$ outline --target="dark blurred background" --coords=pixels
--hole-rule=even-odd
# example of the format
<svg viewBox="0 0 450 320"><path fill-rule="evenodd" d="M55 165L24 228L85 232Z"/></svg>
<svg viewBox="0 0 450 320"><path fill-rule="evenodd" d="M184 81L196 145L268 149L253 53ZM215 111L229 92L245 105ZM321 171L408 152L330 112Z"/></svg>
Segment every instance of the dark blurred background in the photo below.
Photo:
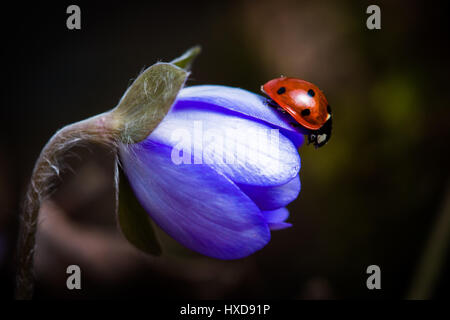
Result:
<svg viewBox="0 0 450 320"><path fill-rule="evenodd" d="M240 87L256 92L267 80L283 75L301 78L317 84L326 94L334 113L334 133L329 145L319 150L305 146L300 149L302 190L298 199L290 205L292 228L274 233L269 246L250 257L237 261L220 261L186 253L166 238L171 254L158 258L145 256L127 243L115 226L112 183L113 157L110 151L94 146L75 150L69 160L71 168L61 178L59 190L41 212L36 255L36 298L99 298L124 297L341 299L346 298L405 298L424 274L417 273L431 235L444 224L450 196L449 181L449 59L447 7L427 1L231 1L97 2L75 2L15 4L1 12L2 74L0 157L0 295L5 298L13 297L14 259L20 205L35 161L45 143L58 128L114 107L127 87L142 69L158 61L170 61L192 45L201 44L203 52L195 63L188 85L217 84ZM449 298L449 252L444 250L440 271L428 294L430 298ZM66 290L66 266L78 264L82 271L82 290ZM81 30L71 31L66 28L66 7L75 3L81 7ZM366 29L366 7L371 4L380 5L382 30ZM382 290L368 290L366 268L372 264L380 265ZM448 242L450 237L443 235L441 241Z"/></svg>

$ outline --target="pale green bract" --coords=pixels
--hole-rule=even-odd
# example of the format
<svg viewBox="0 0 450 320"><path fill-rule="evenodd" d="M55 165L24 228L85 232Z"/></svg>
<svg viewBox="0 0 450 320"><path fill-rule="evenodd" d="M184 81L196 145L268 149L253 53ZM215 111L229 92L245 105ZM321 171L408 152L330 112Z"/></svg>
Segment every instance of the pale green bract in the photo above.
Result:
<svg viewBox="0 0 450 320"><path fill-rule="evenodd" d="M142 72L124 94L116 108L111 111L111 116L113 117L114 129L118 131L119 140L124 143L135 143L143 140L152 132L161 121L170 109L174 102L178 93L183 86L189 74L187 70L191 65L194 58L200 53L200 47L194 47L181 56L170 63L157 63Z"/></svg>
<svg viewBox="0 0 450 320"><path fill-rule="evenodd" d="M170 63L158 63L148 68L137 78L124 95L119 104L113 112L123 127L121 141L128 144L138 142L146 138L161 121L170 109L179 91L183 86L188 74L188 70L195 58L202 50L197 46L190 49L180 57L175 59ZM116 167L115 177L116 181L117 222L123 235L133 246L146 253L154 255L160 255L162 251L151 220L148 214L142 207L134 195L125 176L119 173L118 167ZM119 174L120 176L120 189L119 186Z"/></svg>

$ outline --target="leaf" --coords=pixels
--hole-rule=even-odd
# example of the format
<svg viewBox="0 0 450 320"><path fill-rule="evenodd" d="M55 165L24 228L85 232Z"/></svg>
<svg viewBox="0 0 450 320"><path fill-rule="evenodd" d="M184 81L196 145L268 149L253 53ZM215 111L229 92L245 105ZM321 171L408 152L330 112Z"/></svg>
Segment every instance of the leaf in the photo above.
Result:
<svg viewBox="0 0 450 320"><path fill-rule="evenodd" d="M159 255L162 253L161 246L157 237L151 220L147 212L142 207L134 195L134 194L123 171L119 170L118 166L118 162L116 159L116 170L115 174L116 180L116 197L117 218L118 224L122 233L128 241L138 249L152 255ZM120 193L119 190L119 184L120 186Z"/></svg>
<svg viewBox="0 0 450 320"><path fill-rule="evenodd" d="M167 63L157 63L142 72L124 94L117 107L111 111L114 121L114 125L119 140L123 143L136 143L145 139L157 126L167 114L184 84L189 74L183 69L173 64Z"/></svg>
<svg viewBox="0 0 450 320"><path fill-rule="evenodd" d="M171 63L181 68L189 71L195 58L199 55L201 51L201 47L199 46L194 46L186 51L183 55L171 61Z"/></svg>
<svg viewBox="0 0 450 320"><path fill-rule="evenodd" d="M170 63L158 63L145 70L133 83L125 93L116 108L111 111L119 139L123 143L136 143L146 138L159 124L170 109L189 74L186 70L190 68L194 59L202 50L197 46L190 49ZM136 198L126 177L118 166L118 158L116 158L115 183L117 220L120 229L127 240L137 248L152 255L160 255L162 251L151 220L148 214L142 207Z"/></svg>

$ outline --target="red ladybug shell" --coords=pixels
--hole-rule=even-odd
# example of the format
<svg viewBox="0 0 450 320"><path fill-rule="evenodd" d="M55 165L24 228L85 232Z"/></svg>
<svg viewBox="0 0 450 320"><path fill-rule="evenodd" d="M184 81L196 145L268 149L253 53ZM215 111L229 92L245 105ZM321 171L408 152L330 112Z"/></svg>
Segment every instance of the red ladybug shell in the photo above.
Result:
<svg viewBox="0 0 450 320"><path fill-rule="evenodd" d="M331 116L331 111L326 98L317 86L309 82L294 78L281 77L269 81L263 85L262 90L282 108L288 112L296 121L307 129L316 130L321 128Z"/></svg>

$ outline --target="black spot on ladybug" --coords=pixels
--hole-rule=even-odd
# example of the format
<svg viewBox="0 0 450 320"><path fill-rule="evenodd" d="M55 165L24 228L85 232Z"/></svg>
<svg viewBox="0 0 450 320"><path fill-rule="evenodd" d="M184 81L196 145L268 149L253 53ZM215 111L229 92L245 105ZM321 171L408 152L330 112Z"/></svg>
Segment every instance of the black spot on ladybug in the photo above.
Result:
<svg viewBox="0 0 450 320"><path fill-rule="evenodd" d="M311 89L309 89L307 93L310 97L314 97L315 96L315 92Z"/></svg>
<svg viewBox="0 0 450 320"><path fill-rule="evenodd" d="M330 115L332 113L330 105L327 105L327 111Z"/></svg>
<svg viewBox="0 0 450 320"><path fill-rule="evenodd" d="M301 111L301 115L304 116L309 116L310 114L310 110L309 109L305 109Z"/></svg>
<svg viewBox="0 0 450 320"><path fill-rule="evenodd" d="M286 92L286 88L284 87L280 87L277 91L278 94L282 94Z"/></svg>

